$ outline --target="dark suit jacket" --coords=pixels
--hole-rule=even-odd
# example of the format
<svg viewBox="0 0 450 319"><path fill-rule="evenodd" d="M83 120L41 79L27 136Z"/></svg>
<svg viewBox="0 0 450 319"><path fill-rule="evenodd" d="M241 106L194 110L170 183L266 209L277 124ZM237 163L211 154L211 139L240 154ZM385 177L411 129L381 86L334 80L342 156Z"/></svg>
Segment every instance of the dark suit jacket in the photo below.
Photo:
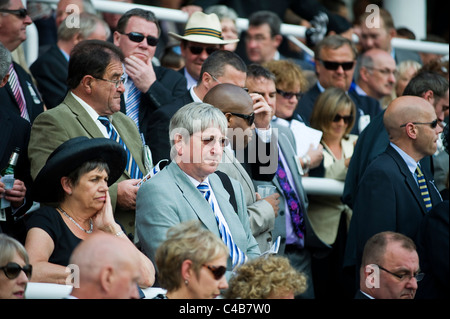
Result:
<svg viewBox="0 0 450 319"><path fill-rule="evenodd" d="M154 69L157 80L153 83L145 94L141 94L141 98L139 110L139 131L144 134L145 142L146 140L147 145L152 137L147 134L147 128L152 122L154 118L153 114L156 110L164 107L179 97L183 96L186 92L186 80L184 77L174 70L162 67L154 66ZM126 114L125 100L122 94L121 105L121 111Z"/></svg>
<svg viewBox="0 0 450 319"><path fill-rule="evenodd" d="M355 103L357 109L356 113L355 124L350 133L352 134L359 135L359 129L358 125L361 114L361 112L366 115L370 115L371 119L381 112L381 108L379 102L372 98L371 97L358 95L354 90L349 90L349 95ZM300 115L304 121L306 125L310 125L310 119L315 102L318 97L321 93L317 84L310 88L303 96L300 100L294 113Z"/></svg>
<svg viewBox="0 0 450 319"><path fill-rule="evenodd" d="M353 210L353 215L350 223L343 267L356 265L355 273L359 274L359 270L363 249L366 242L372 235L382 231L392 231L401 233L416 241L419 228L426 211L424 202L415 179L404 161L395 149L389 145L385 152L372 161L366 170L357 190ZM433 206L442 201L438 191L424 171L428 189Z"/></svg>
<svg viewBox="0 0 450 319"><path fill-rule="evenodd" d="M361 290L357 290L356 294L355 295L354 299L365 300L370 300L370 298L368 296L361 292Z"/></svg>
<svg viewBox="0 0 450 319"><path fill-rule="evenodd" d="M15 114L11 114L0 108L0 170L6 167L12 153L16 147L20 147L19 159L15 171L15 178L24 182L27 189L26 200L25 204L14 214L16 218L23 215L32 205L31 191L32 181L30 173L30 168L27 149L29 140L31 127L28 121ZM22 241L25 239L24 229L22 224L18 224L12 219L11 210L7 210L7 222L0 222L0 230Z"/></svg>
<svg viewBox="0 0 450 319"><path fill-rule="evenodd" d="M43 110L43 103L40 97L39 92L34 85L31 76L19 65L14 62L14 68L18 76L21 87L24 95L28 113L29 115L30 121L32 124L34 120ZM20 116L20 110L16 100L8 82L4 87L0 88L0 99L2 108Z"/></svg>
<svg viewBox="0 0 450 319"><path fill-rule="evenodd" d="M68 62L56 44L51 46L51 48L42 55L30 66L30 70L37 83L38 88L41 94L47 109L50 109L60 104L64 99L68 91L66 82L68 74Z"/></svg>

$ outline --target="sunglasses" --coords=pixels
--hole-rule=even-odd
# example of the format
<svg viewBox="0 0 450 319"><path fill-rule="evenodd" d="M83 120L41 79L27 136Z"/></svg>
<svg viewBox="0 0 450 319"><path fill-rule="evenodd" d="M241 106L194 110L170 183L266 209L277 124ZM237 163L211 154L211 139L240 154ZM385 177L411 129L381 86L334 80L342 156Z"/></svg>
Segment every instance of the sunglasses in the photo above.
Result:
<svg viewBox="0 0 450 319"><path fill-rule="evenodd" d="M138 43L142 42L145 38L147 39L147 43L149 46L153 46L153 47L157 45L159 39L155 37L151 36L147 36L147 37L140 33L136 32L131 32L127 34L123 33L123 35L126 35L132 41Z"/></svg>
<svg viewBox="0 0 450 319"><path fill-rule="evenodd" d="M28 14L27 9L23 8L14 10L6 9L0 9L0 12L7 13L15 15L20 18L22 19L26 18Z"/></svg>
<svg viewBox="0 0 450 319"><path fill-rule="evenodd" d="M213 275L216 280L220 280L225 273L226 271L226 267L222 266L213 266L204 264L203 266L209 269Z"/></svg>
<svg viewBox="0 0 450 319"><path fill-rule="evenodd" d="M433 120L435 121L429 122L408 122L415 125L430 125L431 128L434 129L437 127L438 123L438 119ZM404 127L409 123L404 123L406 124L403 124L399 127Z"/></svg>
<svg viewBox="0 0 450 319"><path fill-rule="evenodd" d="M278 89L276 89L276 92L282 96L282 97L286 99L290 99L295 96L298 99L296 100L300 100L303 94L304 93L298 92L299 93L290 92L286 92L282 90Z"/></svg>
<svg viewBox="0 0 450 319"><path fill-rule="evenodd" d="M204 51L202 50L206 50L206 52L209 56L210 55L214 52L220 49L216 47L206 47L206 48L199 46L188 46L189 49L192 54L197 55L201 54Z"/></svg>
<svg viewBox="0 0 450 319"><path fill-rule="evenodd" d="M337 122L335 123L342 121L340 120L344 120L345 125L346 124L349 124L350 122L353 118L353 116L352 115L346 116L342 116L338 114L336 114L333 120L333 122Z"/></svg>
<svg viewBox="0 0 450 319"><path fill-rule="evenodd" d="M354 64L354 61L346 62L341 62L343 63L338 62L328 61L320 60L320 61L324 66L327 70L332 70L334 71L338 69L340 65L344 69L342 70L347 71L353 68Z"/></svg>
<svg viewBox="0 0 450 319"><path fill-rule="evenodd" d="M25 271L24 272L29 280L30 279L32 274L32 265L29 264L24 266L23 268L18 264L14 262L9 262L6 266L0 267L0 270L3 270L7 278L12 280L18 277L21 271Z"/></svg>
<svg viewBox="0 0 450 319"><path fill-rule="evenodd" d="M233 115L244 119L248 122L249 126L250 126L254 123L255 117L255 115L253 111L250 115L241 114L241 113L227 112Z"/></svg>

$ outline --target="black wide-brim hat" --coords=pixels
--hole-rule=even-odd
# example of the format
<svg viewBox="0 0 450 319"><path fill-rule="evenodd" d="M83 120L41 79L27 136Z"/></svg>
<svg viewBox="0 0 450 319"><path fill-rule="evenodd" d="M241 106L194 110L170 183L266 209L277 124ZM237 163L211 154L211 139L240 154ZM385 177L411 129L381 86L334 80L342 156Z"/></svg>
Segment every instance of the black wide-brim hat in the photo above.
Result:
<svg viewBox="0 0 450 319"><path fill-rule="evenodd" d="M108 164L110 172L108 178L108 187L119 179L126 166L127 154L123 147L115 141L105 138L91 138L80 136L69 140L63 143L52 152L48 158L45 165L40 171L34 181L33 186L33 200L40 202L57 202L59 191L62 187L60 181L63 176L67 176L76 169L86 162L92 160L101 160Z"/></svg>

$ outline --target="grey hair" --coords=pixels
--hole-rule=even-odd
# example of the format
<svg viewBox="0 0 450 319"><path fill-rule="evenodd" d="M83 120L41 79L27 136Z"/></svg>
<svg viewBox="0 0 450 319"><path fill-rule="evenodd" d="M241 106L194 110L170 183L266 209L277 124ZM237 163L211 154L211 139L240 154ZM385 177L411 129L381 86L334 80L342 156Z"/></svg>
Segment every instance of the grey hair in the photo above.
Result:
<svg viewBox="0 0 450 319"><path fill-rule="evenodd" d="M29 262L29 258L27 253L23 245L17 240L5 234L0 234L0 267L5 266L7 263L12 261L16 253L24 260L27 265Z"/></svg>
<svg viewBox="0 0 450 319"><path fill-rule="evenodd" d="M204 13L208 14L215 13L218 17L220 21L225 18L232 19L230 20L236 21L238 17L238 16L235 10L225 5L214 5L207 7L204 11Z"/></svg>
<svg viewBox="0 0 450 319"><path fill-rule="evenodd" d="M12 62L11 54L9 50L0 42L0 82L2 81L5 76L9 73L9 67Z"/></svg>
<svg viewBox="0 0 450 319"><path fill-rule="evenodd" d="M226 135L227 127L227 120L225 116L218 108L206 103L194 102L186 105L179 109L173 116L170 122L169 130L170 134L170 142L172 147L175 144L173 139L176 133L180 133L184 136L192 136L194 133L203 131L210 127L215 127L219 128L223 135Z"/></svg>
<svg viewBox="0 0 450 319"><path fill-rule="evenodd" d="M65 41L72 39L74 35L80 33L83 39L87 39L95 30L98 24L103 25L106 33L106 40L111 36L111 31L108 25L105 21L94 14L86 12L81 12L80 14L79 27L71 27L66 23L61 23L58 28L57 33L58 39Z"/></svg>

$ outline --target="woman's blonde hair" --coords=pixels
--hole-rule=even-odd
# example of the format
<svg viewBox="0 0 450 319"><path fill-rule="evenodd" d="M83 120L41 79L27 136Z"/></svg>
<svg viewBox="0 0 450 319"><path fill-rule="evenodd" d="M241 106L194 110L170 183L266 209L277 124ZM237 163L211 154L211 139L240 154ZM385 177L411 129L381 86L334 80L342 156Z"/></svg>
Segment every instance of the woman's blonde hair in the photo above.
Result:
<svg viewBox="0 0 450 319"><path fill-rule="evenodd" d="M12 261L16 253L24 260L27 265L29 261L28 255L23 245L17 240L5 234L0 234L0 267L6 265L7 263Z"/></svg>
<svg viewBox="0 0 450 319"><path fill-rule="evenodd" d="M304 92L308 86L308 82L301 68L295 63L291 61L287 60L275 60L264 63L263 66L275 75L276 81L275 79L276 88L281 88L286 91L293 90L296 86L300 86L301 92Z"/></svg>
<svg viewBox="0 0 450 319"><path fill-rule="evenodd" d="M224 295L225 298L234 299L238 298L247 299L264 299L285 293L293 292L295 294L300 294L307 290L307 279L305 275L299 272L292 267L289 261L286 257L275 255L266 255L266 256L254 259L244 264L237 269L235 275L229 281L229 286Z"/></svg>
<svg viewBox="0 0 450 319"><path fill-rule="evenodd" d="M181 266L185 260L190 260L195 273L198 275L202 266L208 262L223 256L228 256L228 248L220 238L202 226L199 221L195 220L181 223L170 228L167 233L167 238L156 251L155 259L158 272L158 279L160 286L168 291L173 291L179 288L183 282L181 274Z"/></svg>

